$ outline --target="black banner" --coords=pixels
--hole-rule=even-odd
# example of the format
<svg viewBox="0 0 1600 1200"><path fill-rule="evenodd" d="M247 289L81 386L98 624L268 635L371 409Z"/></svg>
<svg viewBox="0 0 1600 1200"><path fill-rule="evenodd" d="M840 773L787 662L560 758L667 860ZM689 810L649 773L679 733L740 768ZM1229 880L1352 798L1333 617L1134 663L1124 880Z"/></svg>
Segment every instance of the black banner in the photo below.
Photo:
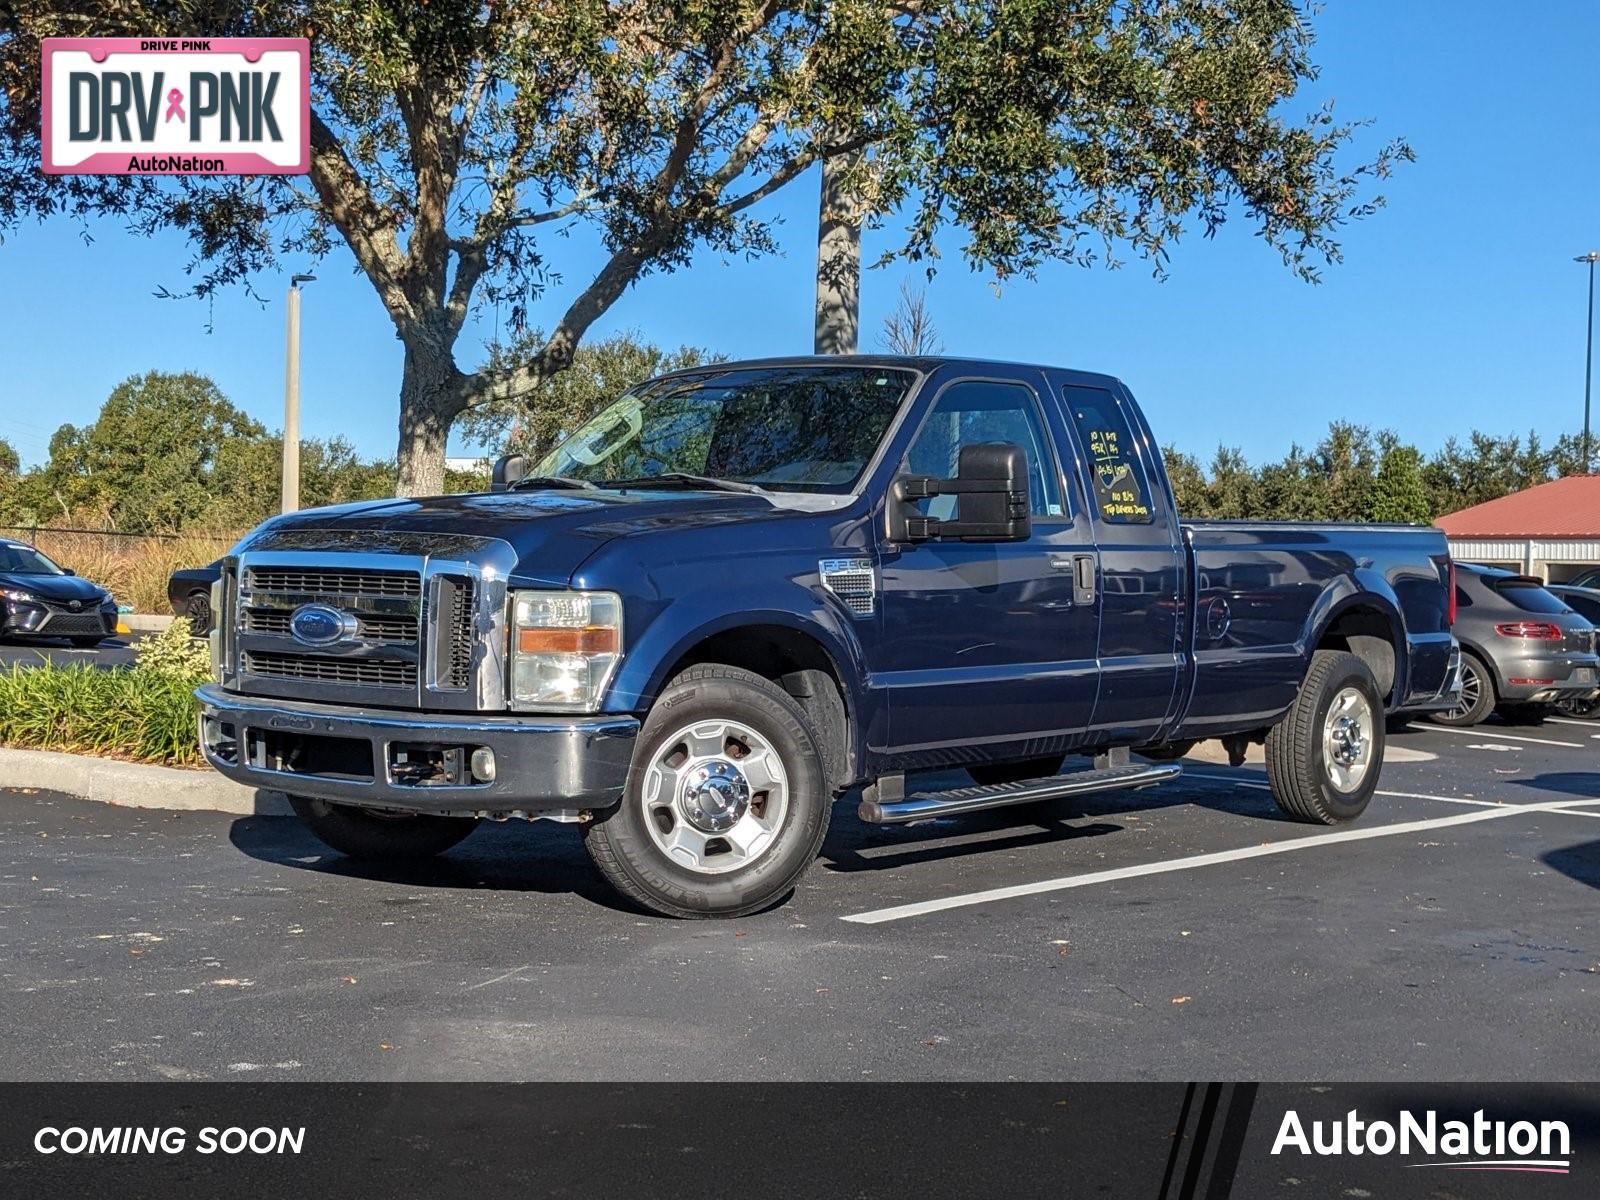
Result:
<svg viewBox="0 0 1600 1200"><path fill-rule="evenodd" d="M1594 1196L1600 1175L1600 1086L1093 1084L1046 1085L773 1084L585 1085L41 1084L0 1088L0 1175L5 1194L33 1198L98 1195L171 1198L239 1196L687 1197L798 1198L1134 1197L1144 1200L1218 1200L1231 1195L1309 1198Z"/></svg>

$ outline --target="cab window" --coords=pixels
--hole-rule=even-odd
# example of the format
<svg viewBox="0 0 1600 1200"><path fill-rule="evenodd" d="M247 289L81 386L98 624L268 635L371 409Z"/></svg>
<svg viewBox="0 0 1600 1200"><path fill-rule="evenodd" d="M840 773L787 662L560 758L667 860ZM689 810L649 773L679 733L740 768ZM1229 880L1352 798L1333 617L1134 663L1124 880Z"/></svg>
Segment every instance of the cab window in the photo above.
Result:
<svg viewBox="0 0 1600 1200"><path fill-rule="evenodd" d="M1053 458L1033 392L1022 385L988 381L970 381L953 384L940 394L907 453L904 467L909 474L946 478L956 477L962 447L982 443L1012 443L1026 452L1031 512L1035 518L1058 518L1066 515ZM957 496L941 496L916 503L921 514L944 520L955 518Z"/></svg>

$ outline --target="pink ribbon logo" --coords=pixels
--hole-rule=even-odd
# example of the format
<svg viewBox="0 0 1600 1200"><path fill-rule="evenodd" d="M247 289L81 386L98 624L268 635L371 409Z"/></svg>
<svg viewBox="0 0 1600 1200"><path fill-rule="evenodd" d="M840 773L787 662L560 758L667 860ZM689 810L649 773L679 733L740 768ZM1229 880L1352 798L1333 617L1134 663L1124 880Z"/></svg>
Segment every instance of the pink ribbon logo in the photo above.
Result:
<svg viewBox="0 0 1600 1200"><path fill-rule="evenodd" d="M168 95L169 105L163 122L169 122L175 117L181 121L187 120L182 106L183 94L179 88L173 88Z"/></svg>

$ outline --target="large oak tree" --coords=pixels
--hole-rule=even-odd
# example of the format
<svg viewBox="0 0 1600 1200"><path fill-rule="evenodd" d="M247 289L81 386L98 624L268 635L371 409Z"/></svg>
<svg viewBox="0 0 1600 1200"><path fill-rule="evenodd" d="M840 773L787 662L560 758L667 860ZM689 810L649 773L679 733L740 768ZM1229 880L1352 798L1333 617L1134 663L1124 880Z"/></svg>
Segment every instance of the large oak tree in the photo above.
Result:
<svg viewBox="0 0 1600 1200"><path fill-rule="evenodd" d="M295 267L342 246L374 288L404 347L397 452L401 493L437 491L451 425L485 402L528 397L569 364L584 333L643 275L686 267L701 248L727 255L770 252L777 244L768 198L824 161L830 165L822 266L836 280L818 320L854 321L859 225L901 220L895 253L932 265L941 229L958 226L965 260L1004 279L1055 258L1083 262L1133 253L1163 265L1173 239L1240 214L1303 275L1337 256L1336 229L1376 201L1358 190L1409 151L1394 143L1351 165L1339 161L1354 129L1299 98L1314 72L1307 12L1288 0L14 0L0 9L0 228L31 218L115 216L142 236L177 229L194 247L192 293L243 283L283 260ZM44 177L39 170L39 37L89 35L309 35L313 50L312 162L308 178ZM508 304L516 328L532 327L532 305L552 305L544 336L515 357L458 345L476 305ZM569 279L556 233L577 222L596 229L606 252L597 270Z"/></svg>

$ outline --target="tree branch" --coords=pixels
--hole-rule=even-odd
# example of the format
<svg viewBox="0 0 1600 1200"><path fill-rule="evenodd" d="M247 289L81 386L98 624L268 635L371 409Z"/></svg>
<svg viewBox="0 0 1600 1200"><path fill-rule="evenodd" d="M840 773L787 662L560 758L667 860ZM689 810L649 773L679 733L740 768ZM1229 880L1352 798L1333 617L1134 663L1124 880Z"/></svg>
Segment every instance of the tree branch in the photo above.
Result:
<svg viewBox="0 0 1600 1200"><path fill-rule="evenodd" d="M311 148L310 179L324 211L350 247L362 271L372 283L397 329L404 335L416 326L417 315L402 285L404 262L397 240L395 224L374 200L367 184L319 113L311 110Z"/></svg>

